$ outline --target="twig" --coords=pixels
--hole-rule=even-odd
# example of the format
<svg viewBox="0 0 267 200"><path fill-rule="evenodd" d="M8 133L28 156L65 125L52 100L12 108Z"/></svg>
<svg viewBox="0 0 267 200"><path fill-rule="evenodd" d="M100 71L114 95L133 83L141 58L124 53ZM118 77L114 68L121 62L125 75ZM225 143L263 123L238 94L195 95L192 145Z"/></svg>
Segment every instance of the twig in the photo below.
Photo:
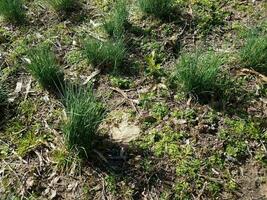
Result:
<svg viewBox="0 0 267 200"><path fill-rule="evenodd" d="M264 75L256 71L251 69L244 68L240 70L242 76L243 73L244 75L248 73L251 74L258 76L263 82L267 83L267 77Z"/></svg>
<svg viewBox="0 0 267 200"><path fill-rule="evenodd" d="M93 150L93 152L97 154L101 160L102 160L106 163L108 163L107 159L98 151L97 150Z"/></svg>
<svg viewBox="0 0 267 200"><path fill-rule="evenodd" d="M107 199L106 196L106 192L105 181L103 177L102 180L102 193L101 191L102 195L102 198L100 199L105 200Z"/></svg>
<svg viewBox="0 0 267 200"><path fill-rule="evenodd" d="M25 164L27 164L29 163L25 160L20 156L19 156L17 152L13 149L12 152L19 160Z"/></svg>
<svg viewBox="0 0 267 200"><path fill-rule="evenodd" d="M26 87L25 97L24 100L26 100L28 96L31 86L32 79L30 77L30 79Z"/></svg>
<svg viewBox="0 0 267 200"><path fill-rule="evenodd" d="M198 195L196 199L199 200L200 200L201 195L202 196L207 185L207 181L205 181L201 190L200 189L200 193Z"/></svg>
<svg viewBox="0 0 267 200"><path fill-rule="evenodd" d="M129 103L132 108L136 113L140 114L138 110L131 99L129 99L126 93L120 89L119 88L115 88L111 87L111 89L121 94Z"/></svg>
<svg viewBox="0 0 267 200"><path fill-rule="evenodd" d="M100 69L98 69L95 71L89 76L87 78L83 83L83 85L85 85L92 79L96 76L101 72Z"/></svg>
<svg viewBox="0 0 267 200"><path fill-rule="evenodd" d="M260 140L260 144L261 143L264 150L267 155L267 150L262 140Z"/></svg>
<svg viewBox="0 0 267 200"><path fill-rule="evenodd" d="M204 178L208 180L219 184L222 185L224 184L223 180L210 177L203 175L199 175L199 176Z"/></svg>
<svg viewBox="0 0 267 200"><path fill-rule="evenodd" d="M2 161L9 169L9 171L11 171L20 183L23 187L23 184L17 173L13 170L11 166L4 160Z"/></svg>
<svg viewBox="0 0 267 200"><path fill-rule="evenodd" d="M187 25L187 21L183 28L181 32L177 35L178 37L183 35L185 31L188 24Z"/></svg>

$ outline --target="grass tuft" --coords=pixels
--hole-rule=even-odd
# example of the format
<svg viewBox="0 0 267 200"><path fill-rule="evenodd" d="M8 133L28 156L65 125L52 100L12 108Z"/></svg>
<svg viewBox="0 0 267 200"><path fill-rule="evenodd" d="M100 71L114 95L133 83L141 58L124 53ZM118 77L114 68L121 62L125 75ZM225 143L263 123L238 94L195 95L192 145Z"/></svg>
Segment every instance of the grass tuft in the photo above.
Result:
<svg viewBox="0 0 267 200"><path fill-rule="evenodd" d="M119 0L115 5L113 9L109 19L105 22L104 27L108 34L113 37L117 39L122 37L125 31L125 26L127 25L128 21L128 16L129 14L127 8L126 2L123 0Z"/></svg>
<svg viewBox="0 0 267 200"><path fill-rule="evenodd" d="M227 86L230 82L228 77L221 75L220 67L222 63L222 59L213 52L204 53L200 53L199 52L195 53L182 55L180 62L176 65L176 69L171 79L173 84L182 88L185 93L190 94L196 95L200 99L207 100L213 97L217 97L222 96Z"/></svg>
<svg viewBox="0 0 267 200"><path fill-rule="evenodd" d="M74 10L74 9L77 4L78 3L74 0L46 0L49 5L57 12L69 12Z"/></svg>
<svg viewBox="0 0 267 200"><path fill-rule="evenodd" d="M117 42L108 41L104 42L93 39L90 39L86 41L86 42L84 50L88 60L96 67L105 67L112 68L116 69L116 68L120 67L125 57L126 51L126 50L122 41L121 40L115 41Z"/></svg>
<svg viewBox="0 0 267 200"><path fill-rule="evenodd" d="M23 1L21 0L0 0L0 15L2 15L6 20L11 22L13 23L20 24L24 22L26 17L24 8L23 7Z"/></svg>
<svg viewBox="0 0 267 200"><path fill-rule="evenodd" d="M34 49L29 52L29 56L30 62L28 66L28 69L34 78L39 82L41 86L49 91L54 92L62 92L62 91L64 84L64 75L63 71L61 71L56 61L55 55L53 53L47 46L41 46L43 47L38 47Z"/></svg>
<svg viewBox="0 0 267 200"><path fill-rule="evenodd" d="M163 18L167 17L170 13L171 8L172 10L173 0L138 0L139 6L141 10L145 13L150 14L156 17Z"/></svg>
<svg viewBox="0 0 267 200"><path fill-rule="evenodd" d="M65 138L69 149L73 149L77 150L82 154L86 153L88 155L91 151L93 147L93 143L94 143L97 136L98 127L102 120L104 116L105 110L102 104L98 102L93 93L92 86L84 89L71 87L71 88L66 89L65 98L65 103L67 115L67 122L65 123L64 130Z"/></svg>
<svg viewBox="0 0 267 200"><path fill-rule="evenodd" d="M245 66L245 67L249 67L254 69L259 72L266 74L267 74L267 35L263 35L259 36L254 34L252 34L246 39L246 43L244 46L241 50L240 55L241 59Z"/></svg>

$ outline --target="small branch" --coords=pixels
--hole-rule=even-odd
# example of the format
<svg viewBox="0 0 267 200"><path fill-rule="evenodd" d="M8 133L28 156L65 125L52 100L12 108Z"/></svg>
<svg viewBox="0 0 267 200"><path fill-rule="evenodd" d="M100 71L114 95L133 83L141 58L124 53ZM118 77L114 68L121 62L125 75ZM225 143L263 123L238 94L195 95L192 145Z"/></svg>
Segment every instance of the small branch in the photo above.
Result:
<svg viewBox="0 0 267 200"><path fill-rule="evenodd" d="M100 69L98 69L95 71L89 76L87 78L83 83L83 85L85 85L96 76L101 72Z"/></svg>
<svg viewBox="0 0 267 200"><path fill-rule="evenodd" d="M200 191L200 192L197 197L196 199L199 200L200 200L200 199L204 192L207 185L207 182L205 181L201 190Z"/></svg>
<svg viewBox="0 0 267 200"><path fill-rule="evenodd" d="M111 89L121 94L129 103L132 108L136 113L140 114L138 110L131 99L129 99L126 93L120 89L119 88L115 88L111 87Z"/></svg>
<svg viewBox="0 0 267 200"><path fill-rule="evenodd" d="M250 74L258 76L263 82L267 83L267 77L264 75L256 71L251 69L244 68L240 70L242 76L243 73L243 75Z"/></svg>
<svg viewBox="0 0 267 200"><path fill-rule="evenodd" d="M210 177L203 175L199 175L199 176L204 178L208 180L219 184L222 185L224 184L223 180Z"/></svg>

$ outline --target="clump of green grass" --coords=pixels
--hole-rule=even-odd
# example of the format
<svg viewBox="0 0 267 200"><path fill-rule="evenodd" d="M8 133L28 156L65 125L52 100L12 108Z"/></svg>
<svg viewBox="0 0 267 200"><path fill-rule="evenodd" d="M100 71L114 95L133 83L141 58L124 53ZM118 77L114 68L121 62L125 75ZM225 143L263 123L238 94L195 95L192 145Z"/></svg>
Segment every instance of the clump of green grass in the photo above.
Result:
<svg viewBox="0 0 267 200"><path fill-rule="evenodd" d="M86 41L86 43L84 49L87 59L96 67L101 67L116 68L120 67L124 59L126 54L126 50L122 41L120 40L114 42L110 41L105 42L93 39L90 39Z"/></svg>
<svg viewBox="0 0 267 200"><path fill-rule="evenodd" d="M64 75L63 71L60 70L60 68L57 63L55 56L51 50L46 46L41 46L34 49L29 52L29 56L30 62L27 67L30 72L35 79L39 82L41 86L49 91L56 92L62 92L62 91L64 84Z"/></svg>
<svg viewBox="0 0 267 200"><path fill-rule="evenodd" d="M173 2L173 0L140 0L138 1L140 9L145 13L153 15L160 18L164 18L168 16L169 15L172 8Z"/></svg>
<svg viewBox="0 0 267 200"><path fill-rule="evenodd" d="M125 31L125 26L127 25L128 21L128 16L129 14L127 8L126 2L123 0L119 0L115 5L112 11L112 13L109 19L105 22L104 27L108 34L113 37L116 38L121 38L123 35Z"/></svg>
<svg viewBox="0 0 267 200"><path fill-rule="evenodd" d="M93 144L96 140L97 136L98 127L102 120L105 114L105 110L103 106L95 97L93 93L92 87L84 88L77 88L71 87L67 89L64 96L67 116L67 121L64 127L64 132L66 141L69 148L77 150L84 155L90 153L93 148Z"/></svg>
<svg viewBox="0 0 267 200"><path fill-rule="evenodd" d="M60 12L68 12L73 11L76 5L77 5L77 1L73 0L46 0L47 2L55 11Z"/></svg>
<svg viewBox="0 0 267 200"><path fill-rule="evenodd" d="M220 67L222 63L222 59L214 53L212 52L205 53L201 53L197 52L197 53L186 54L181 56L180 62L176 65L176 69L170 81L177 87L181 87L185 93L190 94L196 95L200 99L206 100L211 98L213 96L217 97L223 94L227 84L228 84L228 78L225 76L220 76L221 72Z"/></svg>
<svg viewBox="0 0 267 200"><path fill-rule="evenodd" d="M14 23L19 24L24 22L26 17L24 8L23 7L23 1L21 0L0 0L0 15L2 15L6 20L11 22Z"/></svg>
<svg viewBox="0 0 267 200"><path fill-rule="evenodd" d="M241 50L240 55L241 59L245 66L245 67L249 67L255 69L255 70L265 74L267 74L267 35L261 35L261 36L254 34L250 34L246 40L246 44L244 46Z"/></svg>

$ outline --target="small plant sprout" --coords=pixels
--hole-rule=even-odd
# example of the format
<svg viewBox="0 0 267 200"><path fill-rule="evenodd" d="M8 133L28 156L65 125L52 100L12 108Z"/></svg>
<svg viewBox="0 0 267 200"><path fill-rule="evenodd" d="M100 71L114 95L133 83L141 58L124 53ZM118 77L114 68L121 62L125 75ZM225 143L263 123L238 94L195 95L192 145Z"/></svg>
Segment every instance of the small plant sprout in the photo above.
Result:
<svg viewBox="0 0 267 200"><path fill-rule="evenodd" d="M122 65L120 64L122 64L126 54L126 50L122 41L121 40L115 41L117 42L107 41L101 41L94 39L90 39L86 41L84 49L86 57L91 63L93 65L96 67L100 67L100 68L104 67L116 69Z"/></svg>
<svg viewBox="0 0 267 200"><path fill-rule="evenodd" d="M149 55L145 57L145 58L147 65L146 71L148 75L150 75L156 78L160 77L164 75L164 72L160 64L158 63L157 62L157 56L155 51L151 51L153 52Z"/></svg>
<svg viewBox="0 0 267 200"><path fill-rule="evenodd" d="M57 63L55 56L51 50L46 46L41 46L43 47L38 47L34 49L29 52L29 57L30 61L28 65L28 69L29 71L35 79L39 82L41 86L49 91L56 92L61 92L62 94L62 90L64 85L64 75L63 71L60 70L60 68Z"/></svg>
<svg viewBox="0 0 267 200"><path fill-rule="evenodd" d="M69 148L70 149L74 149L79 151L83 156L84 154L88 155L94 147L93 145L98 135L98 127L103 119L105 114L105 110L103 106L95 97L91 86L85 88L77 88L73 87L67 88L64 97L66 109L67 116L67 120L64 127L64 131L65 139Z"/></svg>
<svg viewBox="0 0 267 200"><path fill-rule="evenodd" d="M104 27L108 34L113 37L117 39L123 38L122 37L125 31L125 26L127 25L128 21L128 16L129 14L127 8L126 2L123 0L119 0L115 5L112 11L112 13L107 21L105 22Z"/></svg>
<svg viewBox="0 0 267 200"><path fill-rule="evenodd" d="M21 0L0 0L0 16L1 14L4 18L4 19L13 23L20 24L24 22L26 17L25 11L23 7L23 1Z"/></svg>

